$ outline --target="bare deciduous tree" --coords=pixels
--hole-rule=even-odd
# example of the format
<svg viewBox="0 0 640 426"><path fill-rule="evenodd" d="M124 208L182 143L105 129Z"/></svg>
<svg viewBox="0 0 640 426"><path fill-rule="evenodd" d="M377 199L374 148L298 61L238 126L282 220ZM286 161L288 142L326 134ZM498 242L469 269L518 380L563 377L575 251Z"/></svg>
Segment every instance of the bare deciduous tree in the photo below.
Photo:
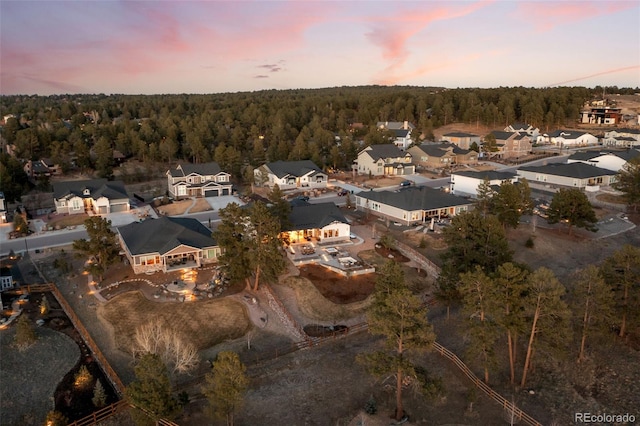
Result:
<svg viewBox="0 0 640 426"><path fill-rule="evenodd" d="M199 361L197 350L193 344L186 342L180 334L175 329L164 327L158 323L148 323L137 328L132 351L135 358L148 353L155 354L161 357L164 363L170 368L172 373L182 373L190 371L198 365Z"/></svg>

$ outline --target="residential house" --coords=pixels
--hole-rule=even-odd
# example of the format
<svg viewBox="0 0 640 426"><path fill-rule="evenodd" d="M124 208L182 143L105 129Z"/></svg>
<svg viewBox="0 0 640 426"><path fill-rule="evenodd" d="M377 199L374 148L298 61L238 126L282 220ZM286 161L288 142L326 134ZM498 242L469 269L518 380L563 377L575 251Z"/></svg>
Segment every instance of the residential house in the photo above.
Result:
<svg viewBox="0 0 640 426"><path fill-rule="evenodd" d="M65 181L53 183L53 196L57 214L80 214L91 211L95 214L105 214L121 212L126 212L130 210L129 198L122 181L108 181L105 179L92 179L94 180L71 181Z"/></svg>
<svg viewBox="0 0 640 426"><path fill-rule="evenodd" d="M452 217L471 208L473 202L429 187L408 187L408 188L396 191L362 191L356 195L356 209L393 221L408 225L427 222L432 218Z"/></svg>
<svg viewBox="0 0 640 426"><path fill-rule="evenodd" d="M640 147L640 128L636 129L626 128L621 128L605 132L601 143L605 146L627 148Z"/></svg>
<svg viewBox="0 0 640 426"><path fill-rule="evenodd" d="M43 159L33 161L31 160L27 161L24 166L23 169L30 179L35 180L51 176L60 173L60 168L51 160L47 158L41 158Z"/></svg>
<svg viewBox="0 0 640 426"><path fill-rule="evenodd" d="M577 188L588 190L597 190L601 186L607 186L615 181L616 172L580 162L573 163L553 164L542 166L522 166L517 171L519 178L525 178L532 183L544 184L545 186L554 185Z"/></svg>
<svg viewBox="0 0 640 426"><path fill-rule="evenodd" d="M357 170L358 174L370 174L373 176L384 176L407 175L415 173L415 167L412 163L412 155L408 152L404 152L393 144L381 144L377 145L372 145L365 148L358 153L357 162Z"/></svg>
<svg viewBox="0 0 640 426"><path fill-rule="evenodd" d="M177 200L192 197L214 197L232 194L233 188L230 182L230 174L221 170L219 166L216 162L210 162L199 164L184 164L178 165L175 169L166 171L168 190L169 195Z"/></svg>
<svg viewBox="0 0 640 426"><path fill-rule="evenodd" d="M277 184L282 190L298 188L327 188L328 175L321 170L316 164L309 160L302 160L300 161L278 161L265 164L254 170L255 183L260 186L265 185L272 187Z"/></svg>
<svg viewBox="0 0 640 426"><path fill-rule="evenodd" d="M136 274L158 272L166 272L188 268L194 268L217 261L221 250L212 236L212 231L196 219L164 216L157 219L147 219L141 222L135 222L117 228L118 237L123 251Z"/></svg>
<svg viewBox="0 0 640 426"><path fill-rule="evenodd" d="M292 205L289 217L289 225L282 235L284 239L292 243L314 240L324 243L349 240L350 236L350 224L336 205L332 202L312 204L304 202L294 202Z"/></svg>
<svg viewBox="0 0 640 426"><path fill-rule="evenodd" d="M619 172L623 169L624 165L634 158L640 157L640 150L636 149L631 149L624 151L613 151L609 152L597 151L584 151L576 152L569 157L567 161L569 163L574 163L578 162L591 165L616 172Z"/></svg>
<svg viewBox="0 0 640 426"><path fill-rule="evenodd" d="M481 144L481 137L477 135L468 133L460 132L450 132L452 133L447 133L442 136L441 140L451 143L457 146L462 149L469 150L474 142L478 148Z"/></svg>
<svg viewBox="0 0 640 426"><path fill-rule="evenodd" d="M14 287L14 283L11 269L10 267L2 266L0 269L0 292L12 289Z"/></svg>
<svg viewBox="0 0 640 426"><path fill-rule="evenodd" d="M495 138L497 151L488 153L489 157L495 157L503 159L516 159L528 155L532 149L532 140L530 136L526 134L521 134L517 132L493 131L491 133Z"/></svg>
<svg viewBox="0 0 640 426"><path fill-rule="evenodd" d="M598 138L588 133L579 131L557 130L557 131L544 135L546 142L562 147L589 146L598 144Z"/></svg>
<svg viewBox="0 0 640 426"><path fill-rule="evenodd" d="M518 181L518 177L515 173L495 171L459 171L451 174L450 179L450 192L455 195L477 197L477 187L486 180L488 181L489 185L496 189L504 182L517 183Z"/></svg>
<svg viewBox="0 0 640 426"><path fill-rule="evenodd" d="M534 127L529 124L521 123L513 123L505 128L504 131L514 133L525 134L529 136L533 142L536 142L540 133L539 129Z"/></svg>
<svg viewBox="0 0 640 426"><path fill-rule="evenodd" d="M7 217L6 215L7 211L6 210L5 197L3 192L0 192L0 224L5 223L7 223Z"/></svg>
<svg viewBox="0 0 640 426"><path fill-rule="evenodd" d="M413 130L415 129L415 126L407 121L402 122L378 122L377 125L378 130L387 130L392 132L394 136L393 144L403 151L408 149L413 142L411 135Z"/></svg>
<svg viewBox="0 0 640 426"><path fill-rule="evenodd" d="M460 148L456 145L449 143L424 143L418 146L411 147L408 151L412 156L412 160L414 164L430 169L440 169L459 164L472 164L477 163L478 153L474 151Z"/></svg>
<svg viewBox="0 0 640 426"><path fill-rule="evenodd" d="M581 111L581 123L586 124L614 125L620 123L622 119L622 109L609 106L594 106Z"/></svg>

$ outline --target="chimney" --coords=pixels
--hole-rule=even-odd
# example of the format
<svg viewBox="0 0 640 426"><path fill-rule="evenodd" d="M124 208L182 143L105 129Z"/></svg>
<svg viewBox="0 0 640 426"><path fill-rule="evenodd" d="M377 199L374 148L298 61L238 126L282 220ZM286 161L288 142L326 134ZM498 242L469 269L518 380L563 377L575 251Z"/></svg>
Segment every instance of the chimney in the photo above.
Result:
<svg viewBox="0 0 640 426"><path fill-rule="evenodd" d="M406 119L403 124L403 128L404 130L408 130L408 122Z"/></svg>

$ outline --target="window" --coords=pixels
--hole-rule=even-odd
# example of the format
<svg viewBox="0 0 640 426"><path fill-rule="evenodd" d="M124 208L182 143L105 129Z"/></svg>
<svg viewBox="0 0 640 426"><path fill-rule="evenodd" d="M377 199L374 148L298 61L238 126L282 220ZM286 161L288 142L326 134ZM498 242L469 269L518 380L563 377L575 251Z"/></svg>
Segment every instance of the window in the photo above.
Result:
<svg viewBox="0 0 640 426"><path fill-rule="evenodd" d="M72 209L76 211L81 210L82 207L82 203L80 199L78 198L74 198L72 202Z"/></svg>
<svg viewBox="0 0 640 426"><path fill-rule="evenodd" d="M66 201L64 200L60 200L59 202L59 206L61 207L65 207L66 205Z"/></svg>

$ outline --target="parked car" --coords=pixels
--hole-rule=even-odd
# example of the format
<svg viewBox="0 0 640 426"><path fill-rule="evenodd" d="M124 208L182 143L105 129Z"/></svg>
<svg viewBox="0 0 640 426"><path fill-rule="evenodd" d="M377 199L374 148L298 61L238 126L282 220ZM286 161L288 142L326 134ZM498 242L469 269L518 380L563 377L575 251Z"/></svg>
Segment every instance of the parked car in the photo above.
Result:
<svg viewBox="0 0 640 426"><path fill-rule="evenodd" d="M309 196L300 196L296 197L296 199L301 200L307 202L305 201L309 201Z"/></svg>
<svg viewBox="0 0 640 426"><path fill-rule="evenodd" d="M349 192L349 191L345 189L340 189L342 190L338 191L337 195L340 196L346 196Z"/></svg>
<svg viewBox="0 0 640 426"><path fill-rule="evenodd" d="M401 188L402 187L407 187L412 185L412 181L408 180L405 180L400 183Z"/></svg>

